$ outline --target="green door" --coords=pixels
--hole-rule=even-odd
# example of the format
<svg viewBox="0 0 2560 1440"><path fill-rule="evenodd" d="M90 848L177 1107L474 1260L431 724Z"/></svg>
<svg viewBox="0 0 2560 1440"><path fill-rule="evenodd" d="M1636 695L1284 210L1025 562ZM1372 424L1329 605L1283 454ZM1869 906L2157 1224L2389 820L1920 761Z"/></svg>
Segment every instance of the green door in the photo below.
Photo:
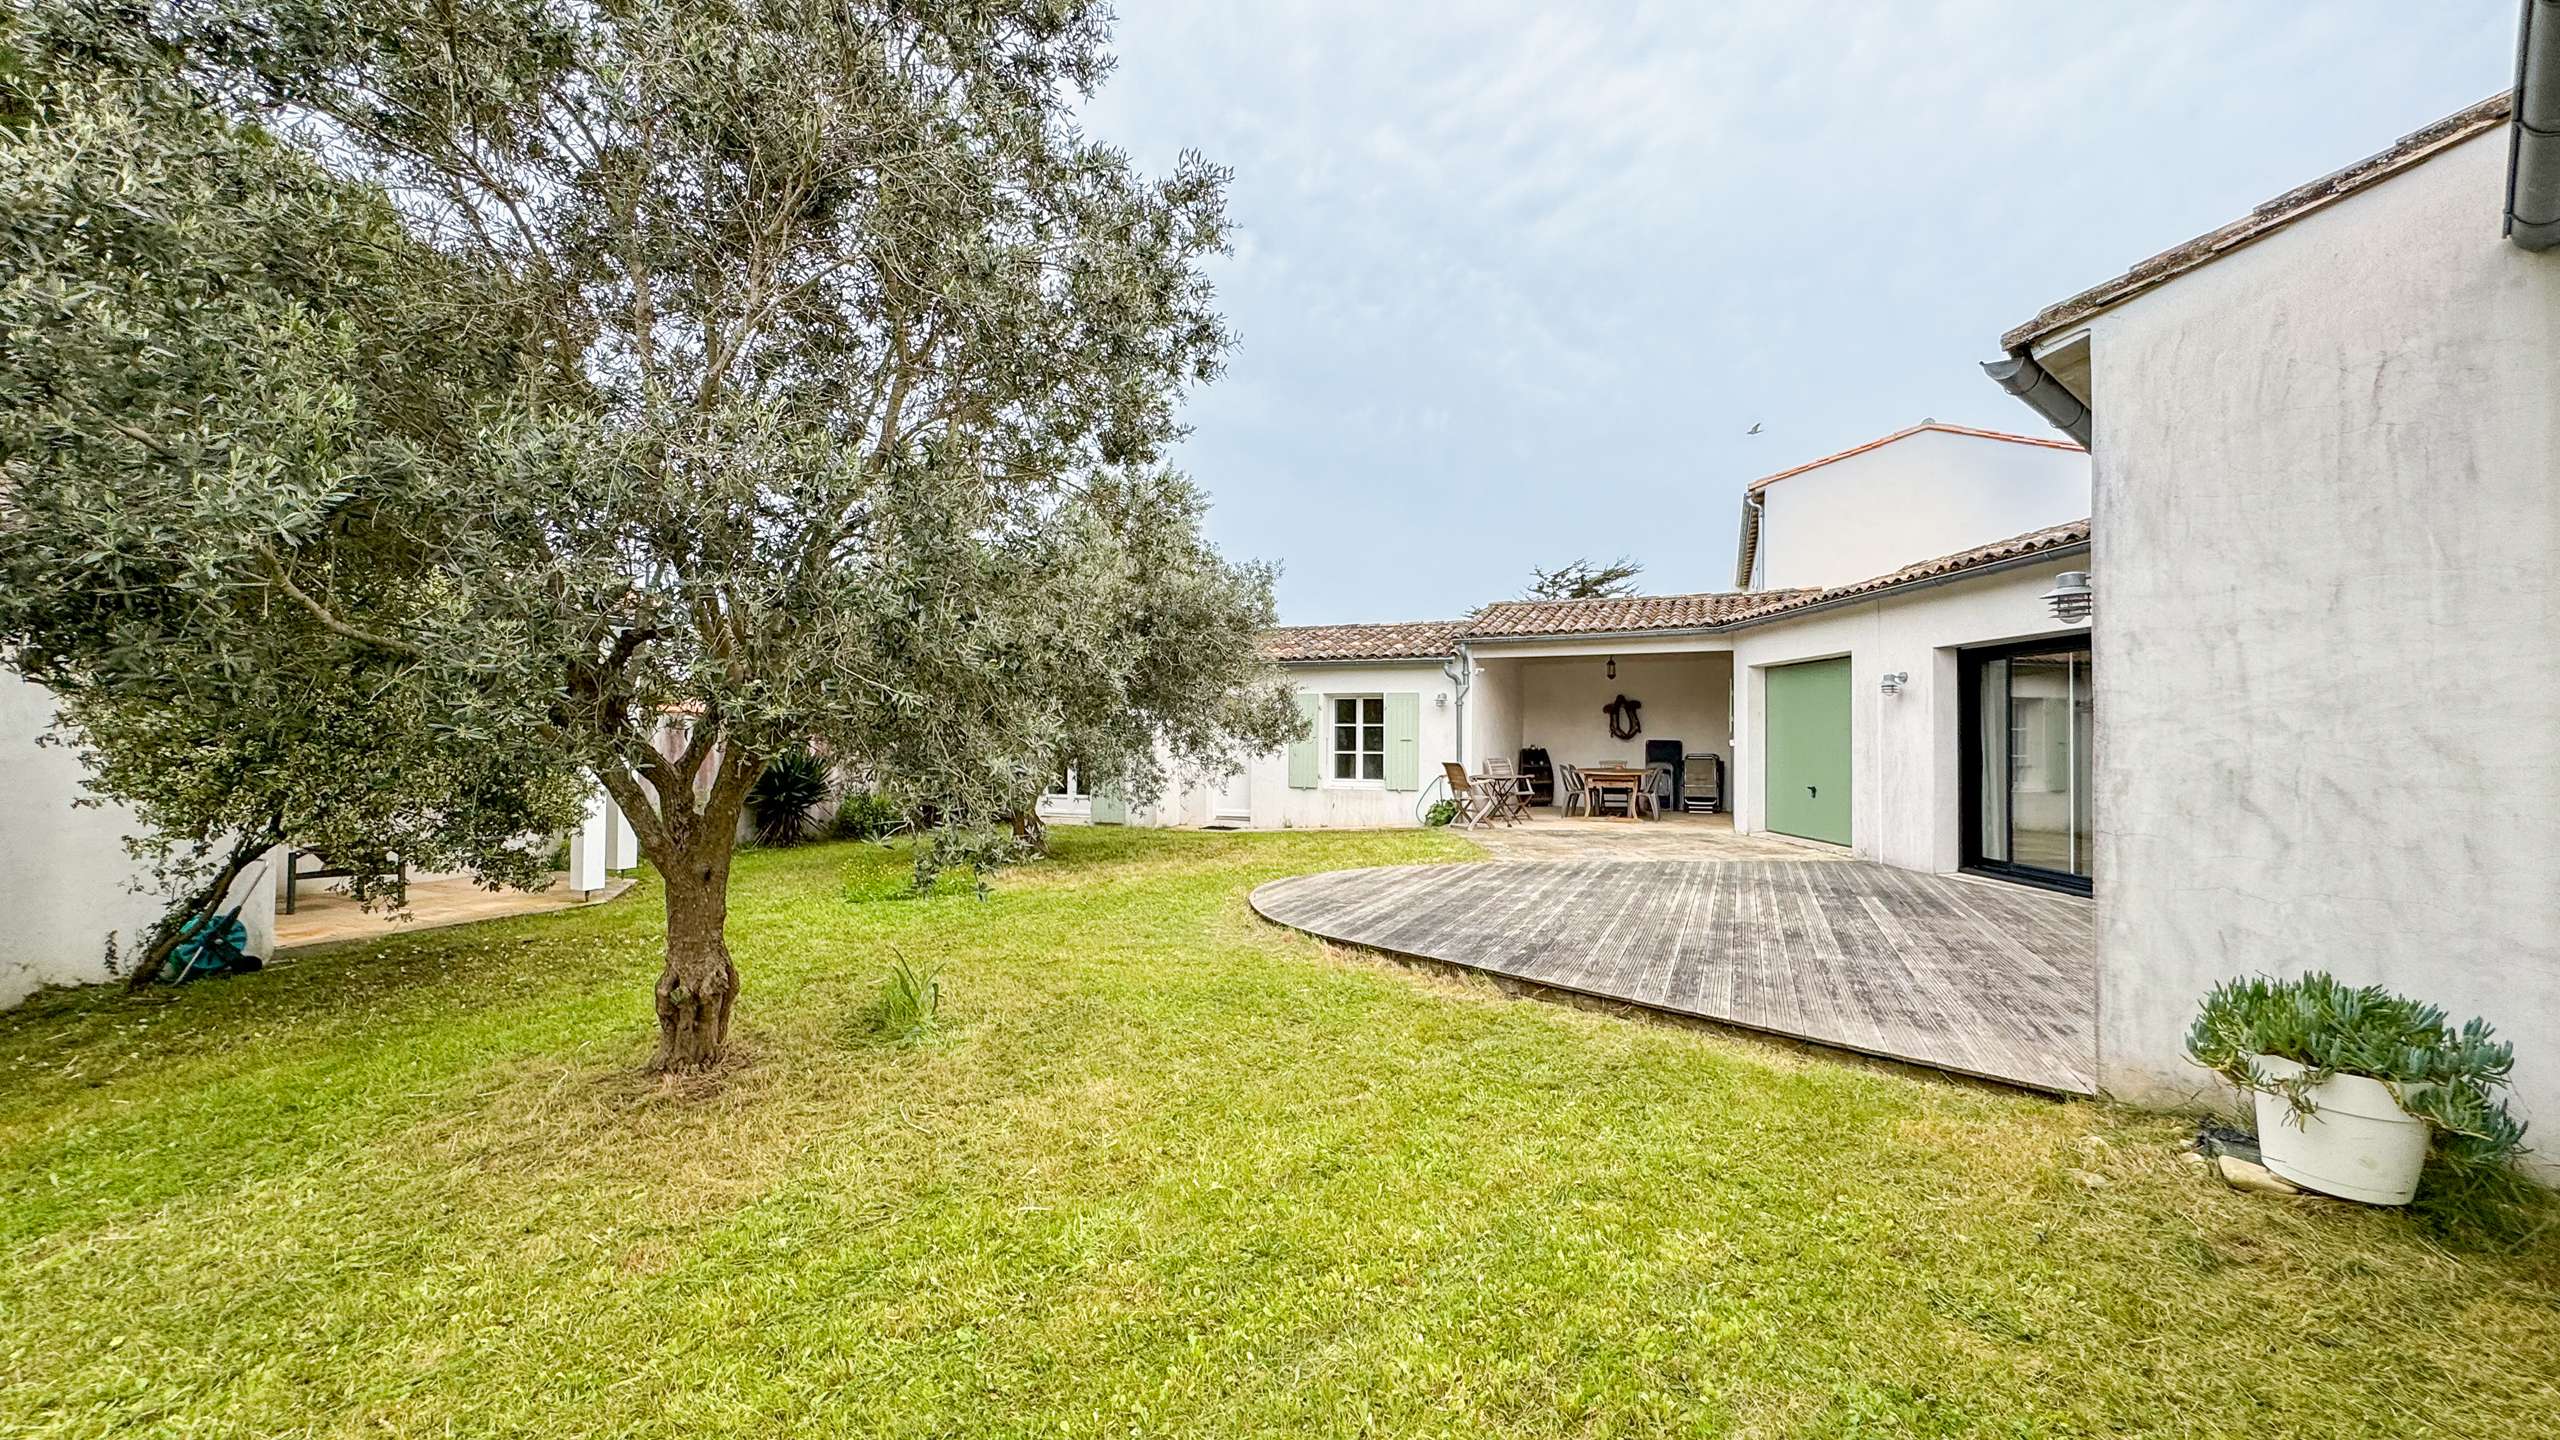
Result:
<svg viewBox="0 0 2560 1440"><path fill-rule="evenodd" d="M1850 661L1842 658L1773 667L1766 672L1765 734L1767 827L1779 833L1845 845L1851 840Z"/></svg>

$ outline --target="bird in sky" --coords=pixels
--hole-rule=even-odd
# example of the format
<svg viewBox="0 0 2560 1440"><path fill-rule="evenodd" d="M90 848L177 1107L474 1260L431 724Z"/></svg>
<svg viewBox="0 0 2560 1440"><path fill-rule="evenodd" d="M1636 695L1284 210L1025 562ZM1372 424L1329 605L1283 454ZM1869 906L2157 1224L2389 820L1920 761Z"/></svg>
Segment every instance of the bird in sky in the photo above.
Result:
<svg viewBox="0 0 2560 1440"><path fill-rule="evenodd" d="M1748 435L1756 435L1762 432L1762 424L1756 421L1745 433Z"/></svg>

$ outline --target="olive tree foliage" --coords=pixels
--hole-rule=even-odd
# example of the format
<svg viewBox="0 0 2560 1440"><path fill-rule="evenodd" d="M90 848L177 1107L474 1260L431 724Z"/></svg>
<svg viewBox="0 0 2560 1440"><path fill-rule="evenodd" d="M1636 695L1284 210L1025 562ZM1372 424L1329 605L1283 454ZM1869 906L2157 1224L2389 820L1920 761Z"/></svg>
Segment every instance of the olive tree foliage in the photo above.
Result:
<svg viewBox="0 0 2560 1440"><path fill-rule="evenodd" d="M1006 816L1093 714L1122 704L1190 746L1267 743L1280 704L1242 636L1269 613L1267 577L1196 548L1196 500L1161 468L1184 387L1213 377L1229 341L1199 264L1225 244L1224 172L1191 156L1154 180L1074 126L1074 106L1108 71L1101 9L1060 0L171 0L137 14L229 115L391 199L405 227L512 342L501 402L471 416L456 464L409 468L395 489L431 539L432 584L342 545L332 497L311 524L211 562L401 675L455 697L465 724L494 729L531 715L621 803L662 882L669 921L655 1066L691 1069L719 1058L739 981L725 938L726 890L741 805L767 757L813 743L956 823ZM1179 617L1185 584L1207 588L1225 622L1189 633L1158 629L1146 606ZM1188 568L1160 575L1148 553L1186 554Z"/></svg>
<svg viewBox="0 0 2560 1440"><path fill-rule="evenodd" d="M476 869L489 884L536 882L545 856L524 838L577 816L576 770L530 723L472 723L432 675L284 597L296 552L326 550L349 612L418 628L449 604L436 569L440 518L423 507L470 473L459 424L503 384L521 344L457 299L465 279L409 237L391 206L211 108L129 15L37 3L0 19L0 451L0 650L60 699L59 739L80 749L94 794L130 805L147 828L128 840L176 901L127 959L135 984L151 980L189 922L213 914L235 878L280 840L314 846L356 873L359 894L399 899L398 865Z"/></svg>

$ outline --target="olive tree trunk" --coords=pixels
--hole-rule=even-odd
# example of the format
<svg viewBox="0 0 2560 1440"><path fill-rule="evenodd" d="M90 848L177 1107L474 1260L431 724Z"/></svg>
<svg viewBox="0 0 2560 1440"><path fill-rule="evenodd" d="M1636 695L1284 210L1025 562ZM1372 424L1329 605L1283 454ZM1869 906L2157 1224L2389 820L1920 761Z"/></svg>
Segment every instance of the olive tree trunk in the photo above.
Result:
<svg viewBox="0 0 2560 1440"><path fill-rule="evenodd" d="M658 1072L697 1071L716 1064L723 1055L739 977L726 943L727 886L734 838L700 836L693 850L717 850L717 854L691 854L662 867L667 922L664 965L654 993L660 1036L648 1068Z"/></svg>

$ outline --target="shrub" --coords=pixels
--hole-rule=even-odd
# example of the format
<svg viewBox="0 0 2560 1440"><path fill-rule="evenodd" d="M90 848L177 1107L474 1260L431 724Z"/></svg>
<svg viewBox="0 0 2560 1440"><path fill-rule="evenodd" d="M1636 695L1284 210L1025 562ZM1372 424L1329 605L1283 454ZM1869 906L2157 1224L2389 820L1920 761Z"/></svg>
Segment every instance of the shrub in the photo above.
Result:
<svg viewBox="0 0 2560 1440"><path fill-rule="evenodd" d="M1435 802L1423 813L1423 823L1429 827L1444 827L1453 822L1457 813L1457 807L1454 801L1445 798Z"/></svg>
<svg viewBox="0 0 2560 1440"><path fill-rule="evenodd" d="M852 789L842 795L829 827L832 838L850 840L877 840L904 828L905 818L894 805L876 792L865 789Z"/></svg>
<svg viewBox="0 0 2560 1440"><path fill-rule="evenodd" d="M770 762L749 792L747 802L758 841L766 845L789 846L808 838L813 828L815 811L829 799L833 787L828 764L806 748L786 752Z"/></svg>
<svg viewBox="0 0 2560 1440"><path fill-rule="evenodd" d="M2510 1231L2526 1209L2540 1209L2543 1198L2517 1168L2525 1126L2511 1115L2497 1093L2507 1087L2513 1063L2513 1044L2495 1040L2487 1022L2475 1017L2456 1030L2441 1009L2372 986L2353 987L2317 971L2292 980L2237 978L2209 991L2186 1041L2190 1058L2248 1092L2282 1095L2297 1115L2313 1112L2310 1091L2335 1074L2365 1075L2386 1085L2404 1109L2430 1125L2434 1147L2418 1206L2455 1229ZM2298 1076L2279 1080L2257 1069L2259 1055L2282 1057L2306 1067Z"/></svg>

